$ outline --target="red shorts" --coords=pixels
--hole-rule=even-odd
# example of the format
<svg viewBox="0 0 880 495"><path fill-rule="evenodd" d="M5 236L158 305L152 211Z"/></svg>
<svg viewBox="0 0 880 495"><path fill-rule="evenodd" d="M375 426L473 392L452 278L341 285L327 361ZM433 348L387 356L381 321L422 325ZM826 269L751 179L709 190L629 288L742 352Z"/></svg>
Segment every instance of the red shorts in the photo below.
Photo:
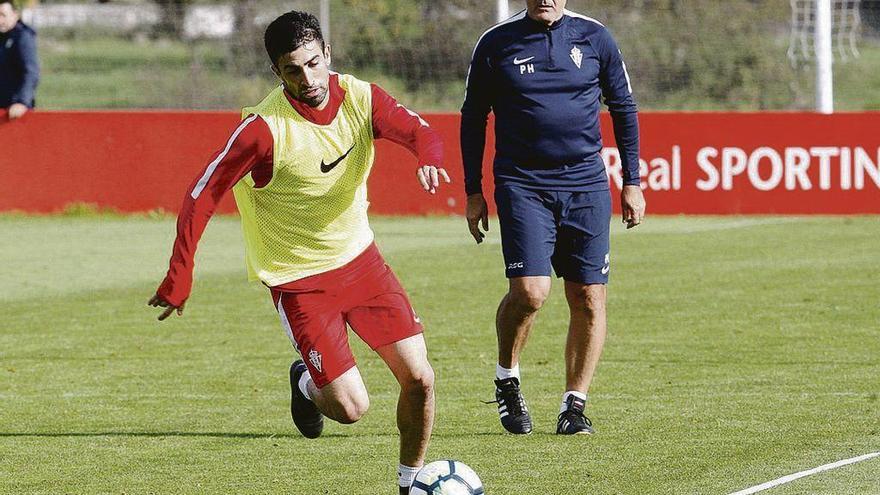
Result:
<svg viewBox="0 0 880 495"><path fill-rule="evenodd" d="M282 325L291 341L303 358L317 387L321 388L354 366L355 361L348 343L346 323L374 350L423 332L422 327L401 284L384 260L375 244L371 244L361 255L342 267L279 286L270 287L274 303L280 315Z"/></svg>

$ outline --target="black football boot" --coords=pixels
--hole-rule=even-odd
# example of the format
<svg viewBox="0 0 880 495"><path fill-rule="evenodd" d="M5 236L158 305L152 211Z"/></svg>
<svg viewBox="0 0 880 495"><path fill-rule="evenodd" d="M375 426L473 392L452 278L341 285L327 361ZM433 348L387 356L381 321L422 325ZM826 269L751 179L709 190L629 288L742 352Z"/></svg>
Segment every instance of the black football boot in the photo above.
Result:
<svg viewBox="0 0 880 495"><path fill-rule="evenodd" d="M289 374L290 378L291 394L291 414L294 424L303 435L308 438L317 438L322 434L324 419L322 414L315 404L301 392L298 385L300 377L307 371L307 367L302 360L296 360L291 365Z"/></svg>
<svg viewBox="0 0 880 495"><path fill-rule="evenodd" d="M585 407L585 400L579 398L572 395L570 395L566 401L566 410L559 414L557 424L557 429L556 433L561 435L590 434L594 432L590 419L585 416L583 412Z"/></svg>
<svg viewBox="0 0 880 495"><path fill-rule="evenodd" d="M529 434L532 430L532 423L527 406L521 393L519 381L516 377L495 380L496 389L495 392L496 400L487 403L497 403L501 424L509 432L515 434Z"/></svg>

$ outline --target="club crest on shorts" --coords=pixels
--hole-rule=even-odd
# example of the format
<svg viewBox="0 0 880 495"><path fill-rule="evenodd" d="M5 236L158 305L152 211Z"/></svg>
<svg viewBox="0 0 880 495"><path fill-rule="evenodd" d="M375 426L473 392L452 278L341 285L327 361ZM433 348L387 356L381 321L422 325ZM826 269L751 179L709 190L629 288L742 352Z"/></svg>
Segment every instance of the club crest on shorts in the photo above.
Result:
<svg viewBox="0 0 880 495"><path fill-rule="evenodd" d="M322 355L313 349L309 351L308 357L310 361L313 366L318 372L322 372Z"/></svg>
<svg viewBox="0 0 880 495"><path fill-rule="evenodd" d="M576 46L572 48L570 53L570 57L579 69L581 68L583 56L582 51Z"/></svg>

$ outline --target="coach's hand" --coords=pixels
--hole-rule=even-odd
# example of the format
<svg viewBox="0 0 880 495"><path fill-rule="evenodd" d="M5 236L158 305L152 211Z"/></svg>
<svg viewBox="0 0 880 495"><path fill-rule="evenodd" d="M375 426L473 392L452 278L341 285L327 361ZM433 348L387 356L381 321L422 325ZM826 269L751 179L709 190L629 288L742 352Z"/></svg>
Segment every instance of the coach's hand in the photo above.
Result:
<svg viewBox="0 0 880 495"><path fill-rule="evenodd" d="M28 112L28 108L26 105L19 103L13 103L8 109L8 118L10 121L18 119L24 116Z"/></svg>
<svg viewBox="0 0 880 495"><path fill-rule="evenodd" d="M488 218L488 206L482 193L476 193L467 196L466 217L470 232L478 244L483 241L485 234L479 229L481 221L482 227L484 231L488 232L489 227Z"/></svg>
<svg viewBox="0 0 880 495"><path fill-rule="evenodd" d="M646 204L643 193L639 185L625 185L621 192L621 198L622 220L626 225L627 229L633 228L641 223L645 216Z"/></svg>
<svg viewBox="0 0 880 495"><path fill-rule="evenodd" d="M435 194L440 185L440 176L444 179L445 183L452 183L445 169L431 165L424 165L418 168L417 173L418 180L425 191L431 194Z"/></svg>
<svg viewBox="0 0 880 495"><path fill-rule="evenodd" d="M176 310L178 316L182 316L185 304L185 302L178 307L172 305L159 295L155 294L148 302L148 306L166 308L158 317L158 321L163 321Z"/></svg>

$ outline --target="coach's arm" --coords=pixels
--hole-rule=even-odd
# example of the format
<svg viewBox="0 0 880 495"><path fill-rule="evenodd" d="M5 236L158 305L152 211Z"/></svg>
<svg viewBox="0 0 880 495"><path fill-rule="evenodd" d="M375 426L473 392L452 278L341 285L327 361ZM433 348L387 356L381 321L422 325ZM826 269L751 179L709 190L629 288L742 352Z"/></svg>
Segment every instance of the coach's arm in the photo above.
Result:
<svg viewBox="0 0 880 495"><path fill-rule="evenodd" d="M640 185L639 162L639 135L638 110L632 93L631 82L619 49L609 31L603 30L598 49L600 54L600 85L605 102L611 115L615 137L622 161L623 185L621 192L621 201L622 221L630 228L639 225L644 218L646 205Z"/></svg>
<svg viewBox="0 0 880 495"><path fill-rule="evenodd" d="M464 172L465 191L467 196L466 216L470 232L479 245L486 235L480 230L480 222L484 231L488 231L488 207L482 192L482 165L484 153L488 115L492 107L490 80L490 68L484 43L478 42L468 72L465 98L461 111L460 142Z"/></svg>

